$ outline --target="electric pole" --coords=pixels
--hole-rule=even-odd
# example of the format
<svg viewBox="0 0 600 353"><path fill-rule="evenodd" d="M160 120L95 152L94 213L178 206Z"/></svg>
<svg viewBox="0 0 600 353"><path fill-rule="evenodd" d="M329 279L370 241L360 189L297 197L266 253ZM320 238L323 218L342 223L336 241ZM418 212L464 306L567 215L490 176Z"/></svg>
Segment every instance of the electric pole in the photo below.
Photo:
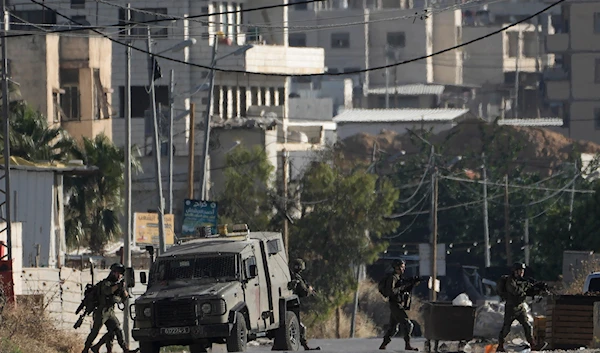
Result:
<svg viewBox="0 0 600 353"><path fill-rule="evenodd" d="M574 205L575 187L575 183L577 179L579 170L578 170L577 166L577 162L575 160L574 165L574 171L575 175L572 182L571 187L570 203L569 214L569 219L568 230L570 233L572 226L572 218Z"/></svg>
<svg viewBox="0 0 600 353"><path fill-rule="evenodd" d="M510 244L510 231L509 208L509 203L508 180L508 175L505 175L504 179L505 183L505 193L504 191L505 200L505 244L507 260L507 265L510 266L512 265L511 242Z"/></svg>
<svg viewBox="0 0 600 353"><path fill-rule="evenodd" d="M525 246L524 244L525 265L529 267L530 255L529 232L529 219L527 218L525 219L524 228L525 226L524 233L524 238Z"/></svg>
<svg viewBox="0 0 600 353"><path fill-rule="evenodd" d="M125 93L125 188L126 228L124 234L124 245L123 249L124 255L124 264L126 268L131 267L131 243L133 238L132 233L132 212L131 189L132 185L131 166L131 49L128 45L125 49L126 58ZM126 16L126 31L127 43L131 45L131 25L130 27L131 16L130 3L127 3ZM123 324L125 340L129 345L130 341L130 326L129 315L125 309ZM125 308L129 307L128 297L125 301Z"/></svg>
<svg viewBox="0 0 600 353"><path fill-rule="evenodd" d="M521 48L520 44L521 36L521 32L516 32L517 34L517 50L515 62L515 92L514 115L514 119L518 118L519 100L519 61L521 54Z"/></svg>
<svg viewBox="0 0 600 353"><path fill-rule="evenodd" d="M188 199L194 199L194 160L195 134L195 103L190 103L190 129L188 145L189 149L188 166Z"/></svg>
<svg viewBox="0 0 600 353"><path fill-rule="evenodd" d="M169 107L169 130L168 153L168 163L169 167L168 176L168 185L169 205L168 203L169 214L173 214L173 149L173 130L174 108L174 98L175 94L174 89L174 71L172 68L170 71L170 84L169 89L170 93L169 98L170 102Z"/></svg>
<svg viewBox="0 0 600 353"><path fill-rule="evenodd" d="M432 144L431 149L432 162L431 166L432 170L431 181L431 212L430 216L431 220L431 237L430 241L431 245L431 282L430 301L436 301L437 299L436 287L437 277L437 226L438 228L437 219L438 197L438 172L435 163L435 149Z"/></svg>
<svg viewBox="0 0 600 353"><path fill-rule="evenodd" d="M7 260L12 261L13 257L12 250L12 237L11 228L12 216L10 180L10 132L9 103L8 64L7 37L9 30L9 16L6 5L6 0L2 0L4 20L4 33L1 39L2 53L2 111L3 119L4 151L3 155L4 161L3 165L4 175L0 177L5 183L3 191L4 197L4 204L0 204L4 209L5 213L2 220L6 222L6 226L5 230L7 239L6 243L7 251Z"/></svg>
<svg viewBox="0 0 600 353"><path fill-rule="evenodd" d="M489 237L489 227L488 210L487 187L487 175L486 168L485 153L482 153L483 167L482 166L483 182L483 195L484 201L483 205L484 229L484 242L485 250L484 254L485 258L485 267L487 268L491 266L490 242Z"/></svg>
<svg viewBox="0 0 600 353"><path fill-rule="evenodd" d="M282 149L282 192L284 200L284 206L283 229L283 233L285 246L286 256L289 256L289 224L287 216L288 210L288 157L288 153L286 149Z"/></svg>

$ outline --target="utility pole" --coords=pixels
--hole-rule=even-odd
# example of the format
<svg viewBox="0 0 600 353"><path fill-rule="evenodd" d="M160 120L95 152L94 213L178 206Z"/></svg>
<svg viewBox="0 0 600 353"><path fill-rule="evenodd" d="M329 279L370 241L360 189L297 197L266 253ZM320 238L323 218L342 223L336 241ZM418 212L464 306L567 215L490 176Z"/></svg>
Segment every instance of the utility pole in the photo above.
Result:
<svg viewBox="0 0 600 353"><path fill-rule="evenodd" d="M152 108L154 132L153 135L155 164L156 174L157 200L158 201L157 208L159 228L159 246L161 254L166 251L166 245L164 219L164 201L161 176L161 165L160 160L161 158L159 140L159 134L156 102L154 78L155 65L156 59L152 56L151 37L151 33L149 25L147 28L147 47L149 55L149 67L150 89Z"/></svg>
<svg viewBox="0 0 600 353"><path fill-rule="evenodd" d="M5 185L4 190L4 207L5 215L3 220L6 222L7 252L7 260L12 261L12 237L11 228L12 216L10 178L10 142L9 99L8 68L7 37L9 30L9 16L6 4L6 0L2 0L4 20L4 34L1 39L2 53L2 111L3 119L4 151L3 155L4 161L4 174L0 179L4 179Z"/></svg>
<svg viewBox="0 0 600 353"><path fill-rule="evenodd" d="M174 71L172 68L170 71L170 83L169 92L170 90L169 98L170 102L169 107L169 133L168 150L169 180L168 184L169 206L168 205L169 214L173 214L173 130L174 108Z"/></svg>
<svg viewBox="0 0 600 353"><path fill-rule="evenodd" d="M360 279L361 265L357 263L356 270L356 274L357 288L355 292L353 306L353 310L351 320L350 334L350 338L354 338L355 337L356 325L356 320L358 309L359 293ZM368 231L365 232L368 238Z"/></svg>
<svg viewBox="0 0 600 353"><path fill-rule="evenodd" d="M568 230L570 233L572 226L572 218L574 205L575 187L575 183L577 179L579 170L578 171L577 163L575 160L574 165L574 170L575 174L571 187L570 204L569 215L569 219Z"/></svg>
<svg viewBox="0 0 600 353"><path fill-rule="evenodd" d="M389 109L389 69L388 67L389 63L388 46L386 46L384 56L385 54L385 61L386 65L385 72L385 85L386 89L385 98L385 105L386 109Z"/></svg>
<svg viewBox="0 0 600 353"><path fill-rule="evenodd" d="M520 44L521 38L521 32L517 32L517 50L515 62L515 92L514 115L514 119L518 118L519 100L519 61L521 54L521 48Z"/></svg>
<svg viewBox="0 0 600 353"><path fill-rule="evenodd" d="M507 265L511 267L512 261L511 247L510 238L510 233L509 210L509 203L508 180L508 175L505 175L504 179L505 183L505 240L506 246L505 244L507 260Z"/></svg>
<svg viewBox="0 0 600 353"><path fill-rule="evenodd" d="M284 148L282 151L282 192L284 200L284 211L285 213L283 219L283 233L286 255L289 256L289 224L287 216L288 208L288 154L287 150Z"/></svg>
<svg viewBox="0 0 600 353"><path fill-rule="evenodd" d="M484 202L483 206L484 228L484 242L485 250L484 254L485 258L485 267L487 268L491 266L490 244L489 235L489 228L488 209L487 186L487 175L486 168L485 153L482 153L483 167L482 166L483 182L483 194Z"/></svg>
<svg viewBox="0 0 600 353"><path fill-rule="evenodd" d="M530 258L530 254L529 233L529 218L526 218L525 221L524 228L525 226L524 233L524 238L525 246L524 244L525 266L529 266Z"/></svg>
<svg viewBox="0 0 600 353"><path fill-rule="evenodd" d="M190 132L188 144L189 149L188 166L188 199L194 199L194 161L195 153L194 149L195 145L195 103L190 103Z"/></svg>
<svg viewBox="0 0 600 353"><path fill-rule="evenodd" d="M437 279L437 236L438 238L437 229L438 226L437 221L438 195L438 172L435 166L435 149L433 145L431 147L432 162L431 191L431 215L430 213L431 221L431 282L430 301L437 301L436 285Z"/></svg>
<svg viewBox="0 0 600 353"><path fill-rule="evenodd" d="M131 49L128 45L125 49L126 60L125 89L125 180L125 196L126 218L126 229L124 233L124 244L123 251L125 268L132 267L131 256L132 228L132 212L131 189L132 185L131 166ZM125 309L123 324L125 340L129 345L130 342L130 326L129 315ZM126 23L129 24L131 19L130 3L127 3L126 16ZM127 43L131 45L131 26L127 25L126 30ZM129 300L125 299L125 307L129 308Z"/></svg>
<svg viewBox="0 0 600 353"><path fill-rule="evenodd" d="M215 34L213 46L211 62L210 79L209 94L204 123L204 150L202 158L201 171L202 175L201 182L201 191L200 200L208 200L207 189L207 183L206 181L208 172L207 167L207 161L209 150L211 115L211 106L212 108L215 74L216 57L218 46L218 38Z"/></svg>

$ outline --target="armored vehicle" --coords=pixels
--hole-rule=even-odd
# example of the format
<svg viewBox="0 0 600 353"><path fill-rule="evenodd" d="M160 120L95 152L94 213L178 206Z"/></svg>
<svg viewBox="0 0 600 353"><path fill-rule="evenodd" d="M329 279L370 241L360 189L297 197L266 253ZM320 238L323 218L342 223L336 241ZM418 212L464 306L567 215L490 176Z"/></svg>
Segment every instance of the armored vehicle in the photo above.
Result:
<svg viewBox="0 0 600 353"><path fill-rule="evenodd" d="M220 344L225 343L229 352L241 352L246 350L247 342L260 337L274 338L274 350L298 350L300 345L299 300L288 288L290 277L288 262L280 233L260 232L250 232L245 224L231 234L221 234L193 240L174 246L159 256L150 270L146 292L136 300L130 309L130 314L134 319L133 338L140 342L140 353L159 353L160 347L174 345L189 345L192 353L204 352L214 343Z"/></svg>

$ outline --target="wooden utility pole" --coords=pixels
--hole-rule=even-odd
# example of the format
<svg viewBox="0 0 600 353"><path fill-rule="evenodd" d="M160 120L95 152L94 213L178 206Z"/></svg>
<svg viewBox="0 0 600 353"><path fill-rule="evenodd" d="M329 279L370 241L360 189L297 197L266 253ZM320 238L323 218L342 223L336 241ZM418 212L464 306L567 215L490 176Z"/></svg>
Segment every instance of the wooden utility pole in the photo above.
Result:
<svg viewBox="0 0 600 353"><path fill-rule="evenodd" d="M505 242L507 261L507 265L510 266L512 265L512 258L510 238L510 232L509 209L509 203L508 180L508 175L505 175L504 180L505 178Z"/></svg>
<svg viewBox="0 0 600 353"><path fill-rule="evenodd" d="M483 194L484 202L483 206L484 236L484 244L485 248L484 251L485 267L487 268L491 266L491 256L489 234L488 204L487 187L487 176L485 160L485 153L482 153L483 167L482 165L483 183Z"/></svg>
<svg viewBox="0 0 600 353"><path fill-rule="evenodd" d="M434 303L437 299L436 285L437 279L437 256L438 226L438 219L437 215L438 205L438 181L437 168L434 168L433 177L434 181L433 190L433 200L432 204L433 208L432 219L432 239L432 277L431 275L432 283L431 298Z"/></svg>
<svg viewBox="0 0 600 353"><path fill-rule="evenodd" d="M283 209L285 213L283 219L283 233L285 249L286 253L286 257L289 257L289 224L287 215L288 211L288 153L286 149L282 149L282 192L284 200Z"/></svg>
<svg viewBox="0 0 600 353"><path fill-rule="evenodd" d="M190 123L189 146L188 171L188 199L194 199L194 157L195 151L194 153L195 137L195 103L190 103Z"/></svg>

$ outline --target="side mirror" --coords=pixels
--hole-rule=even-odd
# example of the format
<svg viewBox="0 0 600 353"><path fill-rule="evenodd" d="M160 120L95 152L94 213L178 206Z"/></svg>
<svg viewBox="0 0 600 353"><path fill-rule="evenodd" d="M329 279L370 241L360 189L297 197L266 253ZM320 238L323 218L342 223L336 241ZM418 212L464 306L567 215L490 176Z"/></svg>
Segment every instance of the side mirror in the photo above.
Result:
<svg viewBox="0 0 600 353"><path fill-rule="evenodd" d="M249 274L251 278L254 278L258 276L258 272L257 265L253 264L249 266Z"/></svg>
<svg viewBox="0 0 600 353"><path fill-rule="evenodd" d="M126 268L125 275L125 279L128 288L131 288L135 286L135 274L134 269L130 267L131 268Z"/></svg>
<svg viewBox="0 0 600 353"><path fill-rule="evenodd" d="M147 277L146 272L140 272L140 283L145 284L147 283Z"/></svg>

